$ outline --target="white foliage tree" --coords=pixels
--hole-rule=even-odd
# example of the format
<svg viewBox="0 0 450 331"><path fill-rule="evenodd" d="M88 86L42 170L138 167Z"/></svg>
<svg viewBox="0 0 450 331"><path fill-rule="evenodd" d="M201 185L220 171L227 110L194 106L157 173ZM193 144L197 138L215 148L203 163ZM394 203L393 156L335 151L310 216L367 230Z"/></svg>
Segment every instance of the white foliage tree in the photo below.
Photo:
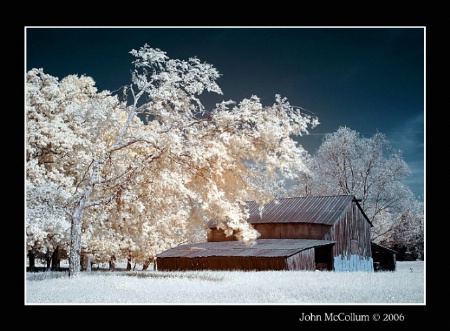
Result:
<svg viewBox="0 0 450 331"><path fill-rule="evenodd" d="M41 257L45 256L49 259L57 248L63 249L68 247L70 242L70 226L65 209L67 202L71 196L67 191L53 183L47 182L40 185L35 185L30 182L26 182L26 203L27 207L26 218L26 244L27 252ZM34 262L29 264L34 267Z"/></svg>
<svg viewBox="0 0 450 331"><path fill-rule="evenodd" d="M377 133L369 138L361 137L357 132L346 127L340 127L336 132L327 135L315 155L305 160L311 172L299 174L299 184L294 187L293 192L298 195L306 196L311 195L321 195L352 194L361 200L360 204L374 226L372 230L372 239L377 242L394 244L392 240L395 236L398 243L401 228L409 227L415 221L420 203L414 197L411 191L402 181L410 174L409 167L403 159L400 151L393 149L383 133ZM416 231L420 232L424 228L419 226ZM410 211L415 209L416 213ZM413 236L409 235L411 241Z"/></svg>
<svg viewBox="0 0 450 331"><path fill-rule="evenodd" d="M57 78L45 74L42 69L32 69L26 75L26 219L27 249L42 252L43 247L49 249L58 247L68 251L70 244L70 234L71 214L79 196L79 186L84 180L85 172L92 160L92 155L104 149L108 130L113 131L116 124L112 110L119 106L116 98L109 96L107 92L98 93L92 78L83 76L79 77L71 75L59 82ZM52 240L42 241L46 238Z"/></svg>
<svg viewBox="0 0 450 331"><path fill-rule="evenodd" d="M425 240L424 235L424 203L411 196L403 200L402 204L402 208L397 209L395 214L387 212L383 213L386 217L379 216L377 220L378 224L377 228L378 230L373 240L387 247L390 247L396 250L399 258L409 260L424 259Z"/></svg>
<svg viewBox="0 0 450 331"><path fill-rule="evenodd" d="M187 61L171 59L163 51L145 46L129 53L135 57L132 83L123 89L124 100L132 100L128 107L107 92L88 94L95 87L90 83L85 90L85 98L68 100L65 94L61 95L62 113L77 114L81 120L64 135L48 134L48 145L64 145L69 156L58 158L59 164L51 164L49 169L38 161L42 145L38 152L30 150L27 163L34 162L29 181L45 181L49 173L58 172L57 178L48 178L53 182L64 182L73 196L69 205L71 225L71 238L69 260L69 274L74 275L79 271L81 250L85 247L93 252L95 258L102 259L102 251L146 263L156 253L180 243L198 239L192 229L203 229L208 219L216 219L227 234L235 234L243 241L250 242L260 235L246 222L248 214L244 207L249 198L263 203L269 199L247 181L257 172L247 164L263 164L269 175L278 171L289 179L306 170L303 160L307 153L291 136L306 134L308 129L318 124L317 120L294 109L284 97L276 96L274 105L264 107L257 96L253 96L238 103L224 101L208 112L198 97L204 92L223 93L216 82L220 75L214 67L193 57ZM27 99L42 92L43 83L35 77L37 72L43 77L43 72L31 71ZM27 113L36 113L36 105L27 102ZM42 115L41 120L54 122L53 113ZM52 84L56 96L61 87L54 78ZM74 86L87 79L71 76ZM53 103L53 98L47 98L42 104Z"/></svg>
<svg viewBox="0 0 450 331"><path fill-rule="evenodd" d="M252 167L254 171L252 177L248 178L249 185L260 192L257 194L266 195L270 199L274 198L275 199L288 197L289 193L287 187L286 178L276 172L269 174L265 171L265 167L262 165L259 166L249 165L249 167Z"/></svg>

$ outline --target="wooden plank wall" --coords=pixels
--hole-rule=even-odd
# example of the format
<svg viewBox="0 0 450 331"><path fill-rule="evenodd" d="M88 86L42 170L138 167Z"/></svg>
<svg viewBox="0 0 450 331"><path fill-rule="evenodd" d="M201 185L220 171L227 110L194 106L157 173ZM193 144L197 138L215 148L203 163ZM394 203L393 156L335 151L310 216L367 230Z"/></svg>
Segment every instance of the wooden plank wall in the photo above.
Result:
<svg viewBox="0 0 450 331"><path fill-rule="evenodd" d="M316 267L315 262L315 252L314 248L312 248L300 252L291 256L287 258L286 263L287 261L287 269L290 270L315 270Z"/></svg>
<svg viewBox="0 0 450 331"><path fill-rule="evenodd" d="M336 242L333 248L334 266L334 271L373 271L373 262L371 248L370 225L364 217L357 205L354 202L345 212L324 237L325 240L334 240Z"/></svg>
<svg viewBox="0 0 450 331"><path fill-rule="evenodd" d="M337 256L341 255L344 256L358 255L364 257L372 257L371 250L370 225L364 217L356 204L352 204L334 225L330 229L323 239L326 240L336 241L333 250L333 256Z"/></svg>
<svg viewBox="0 0 450 331"><path fill-rule="evenodd" d="M276 224L269 223L265 224L253 224L254 228L260 233L259 239L323 239L325 235L329 232L331 226L329 225L308 223L280 223ZM238 240L233 236L226 237L223 230L213 229L209 229L207 237L207 241L212 242Z"/></svg>
<svg viewBox="0 0 450 331"><path fill-rule="evenodd" d="M201 270L271 270L287 270L286 257L252 257L246 256L242 257L232 256L211 256L207 257L198 257L194 258L178 257L165 257L156 259L155 264L156 271L178 271Z"/></svg>

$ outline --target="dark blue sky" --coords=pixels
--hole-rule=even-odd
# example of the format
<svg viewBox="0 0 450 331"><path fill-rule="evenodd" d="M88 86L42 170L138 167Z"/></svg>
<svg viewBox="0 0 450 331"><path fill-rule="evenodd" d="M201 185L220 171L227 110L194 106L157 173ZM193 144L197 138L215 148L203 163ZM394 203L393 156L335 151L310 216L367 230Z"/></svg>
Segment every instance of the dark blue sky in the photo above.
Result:
<svg viewBox="0 0 450 331"><path fill-rule="evenodd" d="M425 91L425 27L419 27L230 27L137 27L25 27L25 69L43 68L46 73L61 79L71 74L86 75L94 79L99 90L113 91L130 82L130 72L134 58L128 53L133 49L138 49L147 43L151 47L165 51L169 57L185 60L194 56L213 65L222 76L218 81L224 95L204 95L202 100L210 108L214 103L230 99L238 102L253 95L259 96L264 105L274 104L276 94L286 97L292 105L299 106L318 116L321 124L308 135L300 138L299 143L313 155L326 133L333 133L342 125L360 133L363 137L369 137L378 132L384 133L395 148L400 149L412 172L406 183L418 197L423 198L424 193L425 109L424 103Z"/></svg>

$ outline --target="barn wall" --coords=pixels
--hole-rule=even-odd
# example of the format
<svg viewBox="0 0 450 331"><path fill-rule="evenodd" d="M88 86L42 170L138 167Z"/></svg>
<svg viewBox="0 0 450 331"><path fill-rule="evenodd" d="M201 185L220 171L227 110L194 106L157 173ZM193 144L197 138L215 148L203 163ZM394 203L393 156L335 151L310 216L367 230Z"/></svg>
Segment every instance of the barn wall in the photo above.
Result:
<svg viewBox="0 0 450 331"><path fill-rule="evenodd" d="M232 235L227 237L222 229L210 229L207 234L207 241L209 242L228 241L232 241L237 239Z"/></svg>
<svg viewBox="0 0 450 331"><path fill-rule="evenodd" d="M260 239L322 239L325 234L329 230L330 226L328 225L309 223L279 223L277 224L259 224L255 225L255 229L257 229L261 234ZM273 237L272 233L276 233L277 237ZM262 233L266 234L263 238ZM266 229L263 232L262 228Z"/></svg>
<svg viewBox="0 0 450 331"><path fill-rule="evenodd" d="M276 224L268 223L263 224L253 224L253 226L260 234L259 240L260 239L322 239L330 229L331 225L303 223L280 223ZM238 240L233 236L226 237L223 230L219 229L209 229L207 237L207 241L212 242Z"/></svg>
<svg viewBox="0 0 450 331"><path fill-rule="evenodd" d="M333 248L334 266L334 271L356 271L360 270L367 271L373 271L373 262L371 248L371 240L370 236L371 230L371 226L355 203L351 203L345 212L331 228L329 232L324 236L323 240L334 240L336 242Z"/></svg>
<svg viewBox="0 0 450 331"><path fill-rule="evenodd" d="M316 266L315 265L315 253L314 248L312 248L300 252L289 257L288 257L286 261L288 270L315 270Z"/></svg>
<svg viewBox="0 0 450 331"><path fill-rule="evenodd" d="M357 255L353 255L344 257L341 255L334 257L334 271L365 271L372 272L374 271L373 266L373 258L362 257Z"/></svg>
<svg viewBox="0 0 450 331"><path fill-rule="evenodd" d="M188 257L175 257L177 258L167 257L156 259L155 270L162 271L183 271L206 270L276 270L287 270L286 257L252 257L246 256L242 257L232 256L210 256L208 257Z"/></svg>

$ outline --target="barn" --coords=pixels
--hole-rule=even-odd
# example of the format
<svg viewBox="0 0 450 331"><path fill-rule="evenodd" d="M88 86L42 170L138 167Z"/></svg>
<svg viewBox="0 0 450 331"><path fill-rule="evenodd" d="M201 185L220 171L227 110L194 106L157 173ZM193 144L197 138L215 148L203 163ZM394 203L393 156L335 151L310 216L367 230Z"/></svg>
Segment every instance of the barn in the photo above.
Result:
<svg viewBox="0 0 450 331"><path fill-rule="evenodd" d="M207 242L181 245L162 252L155 257L154 265L156 270L164 271L199 270L317 270L350 271L374 271L374 262L372 256L371 229L372 225L354 195L338 195L332 196L294 197L274 200L261 208L255 201L246 202L250 215L248 221L261 235L252 246L239 241L234 235L226 236L213 220L208 222L208 230Z"/></svg>
<svg viewBox="0 0 450 331"><path fill-rule="evenodd" d="M330 242L322 240L302 239L259 239L251 246L240 241L230 241L208 242L192 244L185 244L161 253L157 257L157 270L248 270L314 270L316 265L315 254L315 250L326 249L331 253L331 247L334 242Z"/></svg>

